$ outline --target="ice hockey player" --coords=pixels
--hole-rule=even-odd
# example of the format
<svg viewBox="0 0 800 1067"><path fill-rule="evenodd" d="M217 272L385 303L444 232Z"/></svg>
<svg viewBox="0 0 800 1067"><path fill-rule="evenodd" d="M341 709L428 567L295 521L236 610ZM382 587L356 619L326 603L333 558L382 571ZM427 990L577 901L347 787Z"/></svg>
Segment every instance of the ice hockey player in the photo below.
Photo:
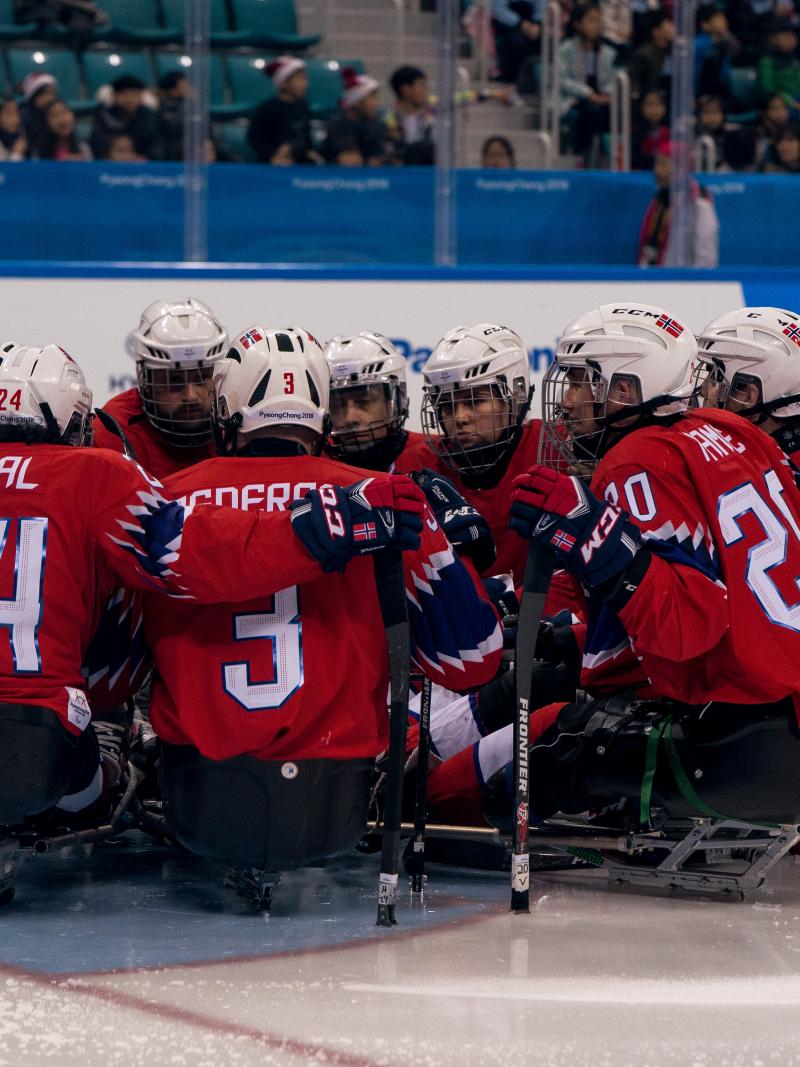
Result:
<svg viewBox="0 0 800 1067"><path fill-rule="evenodd" d="M798 316L793 312L771 307L746 307L715 318L700 334L698 340L698 356L700 371L704 379L702 390L706 406L723 408L740 414L772 436L796 466L800 466L800 326Z"/></svg>
<svg viewBox="0 0 800 1067"><path fill-rule="evenodd" d="M214 363L225 355L228 342L227 332L207 305L190 298L182 302L155 301L143 311L138 327L127 338L128 351L136 363L137 386L111 398L102 410L115 419L129 440L137 460L150 473L159 479L214 455L210 414ZM98 419L95 423L94 446L123 451L121 439Z"/></svg>
<svg viewBox="0 0 800 1067"><path fill-rule="evenodd" d="M480 573L491 569L496 553L493 536L484 518L464 498L445 476L429 469L433 458L424 436L404 429L408 413L406 382L406 361L387 337L366 330L358 334L332 338L323 349L330 369L331 430L325 450L337 459L365 469L395 472L399 463L404 473L412 473L425 494L430 508L453 546L462 557L470 558Z"/></svg>
<svg viewBox="0 0 800 1067"><path fill-rule="evenodd" d="M765 820L790 805L786 789L758 759L759 737L777 737L777 748L795 745L800 699L800 610L796 599L800 569L800 504L784 454L768 436L731 412L689 408L696 351L695 337L674 317L660 308L620 301L582 315L564 333L544 383L542 459L553 466L537 465L516 479L511 524L522 537L542 541L581 582L589 602L583 681L596 700L539 709L531 719L533 810L541 817L558 810L576 812L642 793L662 742L671 756L656 785L688 797L721 794L726 814ZM593 455L598 463L590 487L560 469ZM491 799L501 797L509 775L500 770L487 787ZM700 770L687 788L679 766ZM759 773L757 791L747 787L755 770Z"/></svg>
<svg viewBox="0 0 800 1067"><path fill-rule="evenodd" d="M185 603L234 602L255 596L270 597L292 580L305 581L323 573L319 563L305 550L286 513L183 506L165 497L161 486L132 461L112 451L89 449L92 395L77 363L59 347L29 348L8 343L0 346L0 483L4 495L0 523L0 624L5 635L0 643L0 825L14 825L58 805L68 813L103 801L103 790L119 773L125 726L116 719L94 729L81 671L85 651L111 591L119 586L170 593ZM382 476L374 488L395 519L396 539L421 525L422 497L407 480ZM368 546L354 538L350 513L337 545L341 563ZM373 520L367 502L353 507L364 520ZM101 772L98 742L105 754L106 779Z"/></svg>
<svg viewBox="0 0 800 1067"><path fill-rule="evenodd" d="M170 830L185 847L232 867L283 870L353 846L363 831L374 759L387 746L387 652L372 564L368 559L348 561L338 548L343 530L368 550L392 516L384 500L386 483L412 485L408 479L365 472L319 454L328 428L329 371L318 342L302 328L270 330L257 325L239 334L216 374L214 416L221 456L167 479L168 490L190 508L205 500L252 511L290 514L294 532L325 573L320 578L303 567L272 598L256 597L248 604L206 609L148 596L145 605L146 634L157 666L150 717L162 744L164 802ZM427 508L420 547L403 556L415 662L448 688L469 689L491 678L499 665L502 639L495 611L482 597ZM222 556L219 568L227 574L230 565Z"/></svg>

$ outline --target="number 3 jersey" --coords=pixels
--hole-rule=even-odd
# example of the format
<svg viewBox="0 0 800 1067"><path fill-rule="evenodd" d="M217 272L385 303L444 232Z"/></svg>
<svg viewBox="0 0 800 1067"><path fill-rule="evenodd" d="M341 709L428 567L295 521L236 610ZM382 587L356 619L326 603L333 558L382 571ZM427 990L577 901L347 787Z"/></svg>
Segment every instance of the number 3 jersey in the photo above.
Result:
<svg viewBox="0 0 800 1067"><path fill-rule="evenodd" d="M694 704L709 701L760 703L800 694L800 499L786 458L770 437L740 417L721 410L691 410L670 423L637 430L617 443L602 460L591 483L594 493L622 506L643 533L643 552L632 566L632 581L614 594L614 608L591 597L584 655L583 684L595 693L630 685ZM639 568L638 588L633 576Z"/></svg>
<svg viewBox="0 0 800 1067"><path fill-rule="evenodd" d="M83 687L82 663L112 593L120 587L169 593L188 603L238 600L284 587L290 574L299 580L322 572L293 534L288 515L237 512L225 513L214 507L185 508L164 496L161 486L133 462L110 451L52 445L1 444L0 449L0 702L47 706L55 711L67 729L78 734L88 725L91 715Z"/></svg>
<svg viewBox="0 0 800 1067"><path fill-rule="evenodd" d="M247 604L206 608L149 596L145 598L145 631L157 671L150 716L157 734L168 743L193 745L209 758L222 759L244 754L273 759L370 757L385 747L387 740L388 658L371 557L353 557L342 573L327 573L308 581L302 575L271 597L255 597ZM469 689L488 681L498 669L503 641L495 610L483 597L428 511L419 550L403 553L415 661L432 677L451 689ZM169 492L189 505L204 500L247 510L285 512L290 502L325 484L346 486L371 474L324 457L218 458L168 478ZM228 573L232 563L219 553L215 561L221 575Z"/></svg>

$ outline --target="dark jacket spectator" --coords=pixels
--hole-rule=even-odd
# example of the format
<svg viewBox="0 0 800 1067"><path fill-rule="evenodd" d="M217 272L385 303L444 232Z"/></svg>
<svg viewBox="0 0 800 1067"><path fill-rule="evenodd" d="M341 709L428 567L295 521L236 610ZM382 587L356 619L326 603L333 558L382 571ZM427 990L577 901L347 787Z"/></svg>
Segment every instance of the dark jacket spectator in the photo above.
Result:
<svg viewBox="0 0 800 1067"><path fill-rule="evenodd" d="M498 68L497 75L499 81L512 85L516 84L523 64L528 57L538 54L540 50L541 27L544 5L538 0L491 0L491 20Z"/></svg>
<svg viewBox="0 0 800 1067"><path fill-rule="evenodd" d="M160 134L163 146L163 159L169 161L182 161L183 155L185 101L190 87L184 71L176 70L163 75L158 84L160 95L160 106L158 114L160 125Z"/></svg>
<svg viewBox="0 0 800 1067"><path fill-rule="evenodd" d="M669 141L670 132L668 124L669 118L666 97L662 90L650 90L643 95L636 105L631 138L631 161L633 170L652 170L658 145Z"/></svg>
<svg viewBox="0 0 800 1067"><path fill-rule="evenodd" d="M393 144L393 155L398 161L408 165L431 165L434 161L433 130L434 114L429 95L427 77L422 69L406 65L395 70L390 79L390 85L396 99L395 105L387 120L388 131Z"/></svg>
<svg viewBox="0 0 800 1067"><path fill-rule="evenodd" d="M28 144L19 108L14 98L7 98L0 103L0 161L19 161L27 158Z"/></svg>
<svg viewBox="0 0 800 1067"><path fill-rule="evenodd" d="M639 97L652 89L659 89L669 92L672 76L672 46L675 35L674 23L671 17L664 9L653 14L650 19L649 40L632 55L629 70L633 97Z"/></svg>
<svg viewBox="0 0 800 1067"><path fill-rule="evenodd" d="M714 3L707 3L699 7L697 17L698 33L695 39L695 90L698 96L707 95L721 96L725 102L731 100L731 64L741 51L741 46L738 41L730 32L726 13Z"/></svg>
<svg viewBox="0 0 800 1067"><path fill-rule="evenodd" d="M713 142L715 159L714 169L723 161L725 140L727 133L722 97L715 95L706 95L699 98L697 105L697 115L696 138L708 138Z"/></svg>
<svg viewBox="0 0 800 1067"><path fill-rule="evenodd" d="M53 24L59 24L66 29L70 43L77 48L84 48L92 39L95 28L108 22L108 16L90 0L15 0L15 18L18 23L36 22L41 33Z"/></svg>
<svg viewBox="0 0 800 1067"><path fill-rule="evenodd" d="M341 112L332 119L327 128L325 141L321 152L327 162L332 162L341 152L343 146L354 142L363 159L365 165L378 166L386 162L388 133L386 125L379 116L379 83L365 74L360 74L351 68L346 68L343 72L344 89L341 101Z"/></svg>
<svg viewBox="0 0 800 1067"><path fill-rule="evenodd" d="M23 124L29 143L39 135L44 130L44 114L47 108L58 96L58 83L54 76L44 71L34 71L27 75L22 80L19 87L22 99L21 114Z"/></svg>
<svg viewBox="0 0 800 1067"><path fill-rule="evenodd" d="M765 172L793 174L800 173L800 132L795 125L787 125L774 141L774 145L762 168Z"/></svg>
<svg viewBox="0 0 800 1067"><path fill-rule="evenodd" d="M761 110L761 115L758 130L758 163L764 163L770 155L774 160L774 142L789 122L791 114L789 107L781 95L773 94L764 101Z"/></svg>
<svg viewBox="0 0 800 1067"><path fill-rule="evenodd" d="M320 161L320 157L313 147L311 136L311 120L309 107L307 102L308 80L304 61L294 56L283 56L270 62L265 68L265 73L271 78L277 94L260 105L252 117L248 131L248 141L261 162L290 163L315 163Z"/></svg>
<svg viewBox="0 0 800 1067"><path fill-rule="evenodd" d="M143 104L144 82L132 75L123 75L112 82L113 101L111 105L102 104L96 112L90 139L91 150L97 159L105 159L112 139L123 134L129 136L133 142L136 153L150 160L159 160L163 158L163 148L158 113Z"/></svg>
<svg viewBox="0 0 800 1067"><path fill-rule="evenodd" d="M744 126L728 131L725 137L723 147L723 163L719 170L733 172L753 172L757 171L758 147L758 132L752 127Z"/></svg>
<svg viewBox="0 0 800 1067"><path fill-rule="evenodd" d="M764 94L780 94L790 107L796 107L800 101L800 60L797 55L798 35L792 23L784 19L774 21L771 25L769 37L769 53L760 58L757 69L759 87Z"/></svg>
<svg viewBox="0 0 800 1067"><path fill-rule="evenodd" d="M63 101L55 100L46 108L44 130L30 146L30 157L36 159L62 161L87 161L93 158L88 144L77 137L75 130L76 123L74 111Z"/></svg>

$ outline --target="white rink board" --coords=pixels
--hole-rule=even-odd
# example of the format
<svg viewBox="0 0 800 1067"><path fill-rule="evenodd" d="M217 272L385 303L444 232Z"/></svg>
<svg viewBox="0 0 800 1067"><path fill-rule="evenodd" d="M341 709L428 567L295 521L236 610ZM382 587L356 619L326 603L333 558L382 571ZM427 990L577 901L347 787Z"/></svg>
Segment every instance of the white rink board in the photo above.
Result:
<svg viewBox="0 0 800 1067"><path fill-rule="evenodd" d="M143 279L0 278L0 305L3 309L2 339L35 345L59 343L82 365L98 405L135 382L132 364L124 349L125 335L137 325L141 310L155 299L179 300L191 295L207 302L233 334L255 324L266 326L303 326L324 342L329 337L371 328L394 338L409 359L410 427L418 429L421 398L421 365L440 336L454 326L489 321L504 323L520 333L529 347L536 384L552 358L556 337L571 320L595 306L612 301L656 303L697 331L714 317L745 303L740 282L673 281L489 281L454 281L257 279L179 278L165 276Z"/></svg>

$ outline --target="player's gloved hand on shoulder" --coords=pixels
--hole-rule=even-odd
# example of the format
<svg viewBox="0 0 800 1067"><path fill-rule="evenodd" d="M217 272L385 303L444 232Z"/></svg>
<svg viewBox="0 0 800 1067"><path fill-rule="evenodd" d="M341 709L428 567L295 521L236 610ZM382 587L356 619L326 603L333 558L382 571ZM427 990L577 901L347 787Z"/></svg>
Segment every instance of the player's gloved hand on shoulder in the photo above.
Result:
<svg viewBox="0 0 800 1067"><path fill-rule="evenodd" d="M640 532L623 510L607 501L598 499L578 478L561 474L549 468L537 465L515 479L509 526L527 540L536 539L552 548L562 565L577 576L589 588L595 587L623 573L638 553L641 542Z"/></svg>
<svg viewBox="0 0 800 1067"><path fill-rule="evenodd" d="M490 527L479 511L470 505L449 479L425 467L421 472L414 472L411 476L424 493L431 511L450 542L458 553L469 556L481 574L491 566L496 558L496 546Z"/></svg>
<svg viewBox="0 0 800 1067"><path fill-rule="evenodd" d="M391 547L401 551L412 550L419 546L425 507L425 497L408 477L399 475L381 475L365 479L346 488L325 486L306 494L303 500L291 503L291 519L293 530L309 553L320 562L325 572L342 571L351 558Z"/></svg>

